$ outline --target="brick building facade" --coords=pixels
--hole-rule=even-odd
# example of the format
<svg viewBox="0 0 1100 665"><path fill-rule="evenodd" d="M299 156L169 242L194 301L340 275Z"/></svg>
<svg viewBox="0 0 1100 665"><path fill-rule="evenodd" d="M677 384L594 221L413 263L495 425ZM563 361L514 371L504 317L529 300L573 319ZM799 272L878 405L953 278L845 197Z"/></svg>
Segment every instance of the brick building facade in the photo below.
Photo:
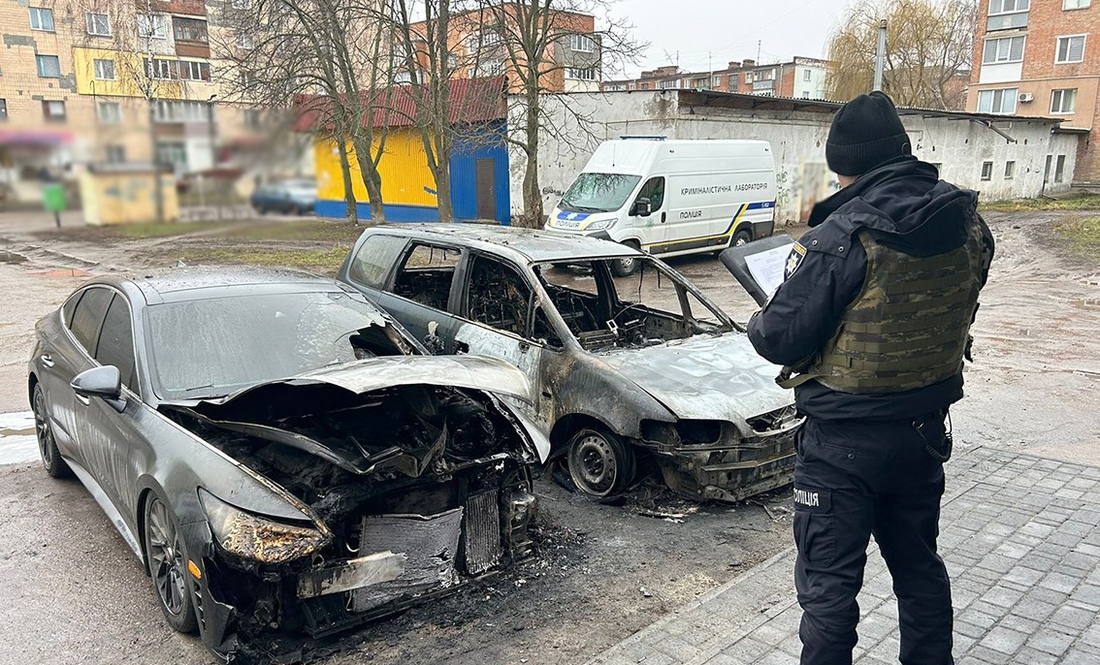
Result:
<svg viewBox="0 0 1100 665"><path fill-rule="evenodd" d="M701 90L806 99L823 99L825 95L825 85L828 63L819 59L796 57L789 62L773 64L758 64L752 59L728 63L726 68L705 72L683 72L674 64L643 72L639 78L604 82L602 89L606 91L659 90L670 89Z"/></svg>
<svg viewBox="0 0 1100 665"><path fill-rule="evenodd" d="M0 0L0 22L4 27L4 56L0 73L0 185L12 199L33 198L42 177L72 179L81 168L93 163L158 162L171 165L178 175L225 165L241 152L263 143L263 111L228 102L230 96L215 74L223 64L212 59L211 42L227 39L220 31L206 4L200 0L150 0L140 3L80 3L76 0ZM248 5L250 0L230 0L235 7Z"/></svg>
<svg viewBox="0 0 1100 665"><path fill-rule="evenodd" d="M1100 3L1086 0L980 0L978 31L975 44L975 64L966 107L970 111L1000 114L1060 118L1064 129L1081 131L1074 174L1066 172L1067 155L1047 155L1045 167L1046 181L1057 184L1071 177L1079 183L1100 183L1100 70Z"/></svg>

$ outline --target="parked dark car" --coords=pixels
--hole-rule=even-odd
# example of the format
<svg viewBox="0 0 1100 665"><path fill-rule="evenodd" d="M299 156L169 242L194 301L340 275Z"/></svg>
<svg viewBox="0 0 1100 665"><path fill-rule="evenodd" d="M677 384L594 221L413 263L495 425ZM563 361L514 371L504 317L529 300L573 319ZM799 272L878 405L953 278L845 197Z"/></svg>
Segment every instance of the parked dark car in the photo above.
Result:
<svg viewBox="0 0 1100 665"><path fill-rule="evenodd" d="M317 197L316 184L309 181L287 181L257 187L250 197L250 204L257 213L277 212L302 215L313 213Z"/></svg>
<svg viewBox="0 0 1100 665"><path fill-rule="evenodd" d="M83 285L57 311L38 321L28 383L43 463L50 476L77 475L152 577L163 613L174 630L199 631L204 644L226 659L270 661L271 636L284 640L326 635L398 610L525 556L532 546L525 532L534 504L528 467L549 449L495 393L528 400L529 384L518 370L495 359L431 357L391 319L353 291L333 281L287 271L248 269L185 269L149 278L102 277Z"/></svg>
<svg viewBox="0 0 1100 665"><path fill-rule="evenodd" d="M642 252L611 242L550 232L471 225L404 225L373 227L362 234L340 270L338 278L364 292L437 353L474 353L503 359L523 370L533 384L535 403L525 407L550 438L553 456L564 455L572 481L584 492L600 498L618 493L631 483L639 463L657 467L668 487L699 498L733 501L792 482L795 430L799 423L791 393L774 384L778 368L758 357L740 328L707 297L672 268ZM623 258L636 260L638 268L631 276L614 277L610 265Z"/></svg>

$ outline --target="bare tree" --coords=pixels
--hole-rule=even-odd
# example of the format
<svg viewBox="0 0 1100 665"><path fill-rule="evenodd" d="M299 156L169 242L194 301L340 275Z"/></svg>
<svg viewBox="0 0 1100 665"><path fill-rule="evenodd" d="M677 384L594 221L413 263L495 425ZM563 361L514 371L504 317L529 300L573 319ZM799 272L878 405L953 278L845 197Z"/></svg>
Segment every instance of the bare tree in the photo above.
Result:
<svg viewBox="0 0 1100 665"><path fill-rule="evenodd" d="M385 222L382 180L378 167L385 150L389 121L394 113L392 100L393 70L391 27L380 12L378 0L236 0L225 5L217 47L220 56L232 64L228 75L223 77L223 85L235 99L271 108L292 109L305 118L319 136L333 138L339 148L348 218L358 223L352 183L351 160L358 166L374 221Z"/></svg>
<svg viewBox="0 0 1100 665"><path fill-rule="evenodd" d="M599 82L604 70L621 67L625 63L635 62L644 49L644 45L634 40L628 24L614 20L608 14L609 3L596 0L518 0L511 2L479 0L479 22L496 31L505 67L510 77L510 89L524 119L521 131L509 134L506 140L527 158L522 188L524 215L514 222L527 227L540 227L545 216L540 188L538 156L540 133L557 134L556 116L546 113L541 99L545 94L565 91L567 78ZM596 13L602 16L598 24L590 28L588 23ZM573 126L588 126L581 118L574 118Z"/></svg>
<svg viewBox="0 0 1100 665"><path fill-rule="evenodd" d="M843 101L872 90L880 20L887 20L887 43L883 82L883 88L899 105L960 111L965 105L965 88L972 62L973 38L976 29L977 3L973 0L862 0L849 7L830 40L829 56L832 63L827 83L830 98Z"/></svg>

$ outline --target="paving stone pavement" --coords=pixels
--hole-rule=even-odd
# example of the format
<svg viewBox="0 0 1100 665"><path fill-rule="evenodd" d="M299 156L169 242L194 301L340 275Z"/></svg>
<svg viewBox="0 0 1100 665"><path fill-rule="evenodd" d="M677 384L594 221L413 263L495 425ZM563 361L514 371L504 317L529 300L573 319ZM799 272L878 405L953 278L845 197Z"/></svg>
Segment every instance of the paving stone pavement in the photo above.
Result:
<svg viewBox="0 0 1100 665"><path fill-rule="evenodd" d="M1100 665L1100 469L985 448L974 448L958 454L948 465L948 490L942 506L940 548L951 576L955 619L955 658L958 665ZM797 662L801 644L797 633L801 612L795 598L793 584L794 551L792 547L642 630L589 661L588 665L789 665ZM860 603L859 642L854 653L856 665L881 665L898 662L897 608L888 572L872 541Z"/></svg>

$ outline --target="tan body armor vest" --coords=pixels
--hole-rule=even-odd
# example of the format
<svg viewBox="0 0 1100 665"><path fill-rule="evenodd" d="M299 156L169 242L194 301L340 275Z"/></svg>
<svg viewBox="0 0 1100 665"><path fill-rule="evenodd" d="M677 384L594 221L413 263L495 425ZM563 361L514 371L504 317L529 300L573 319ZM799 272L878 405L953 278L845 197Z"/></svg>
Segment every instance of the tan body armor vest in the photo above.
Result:
<svg viewBox="0 0 1100 665"><path fill-rule="evenodd" d="M877 243L866 229L859 231L858 237L866 252L866 275L861 292L843 313L837 332L826 342L819 355L805 372L784 383L790 388L813 378L832 390L851 393L888 393L922 388L940 382L960 372L981 285L982 241L980 227L976 219L970 222L967 243L945 254L929 257L912 256Z"/></svg>

